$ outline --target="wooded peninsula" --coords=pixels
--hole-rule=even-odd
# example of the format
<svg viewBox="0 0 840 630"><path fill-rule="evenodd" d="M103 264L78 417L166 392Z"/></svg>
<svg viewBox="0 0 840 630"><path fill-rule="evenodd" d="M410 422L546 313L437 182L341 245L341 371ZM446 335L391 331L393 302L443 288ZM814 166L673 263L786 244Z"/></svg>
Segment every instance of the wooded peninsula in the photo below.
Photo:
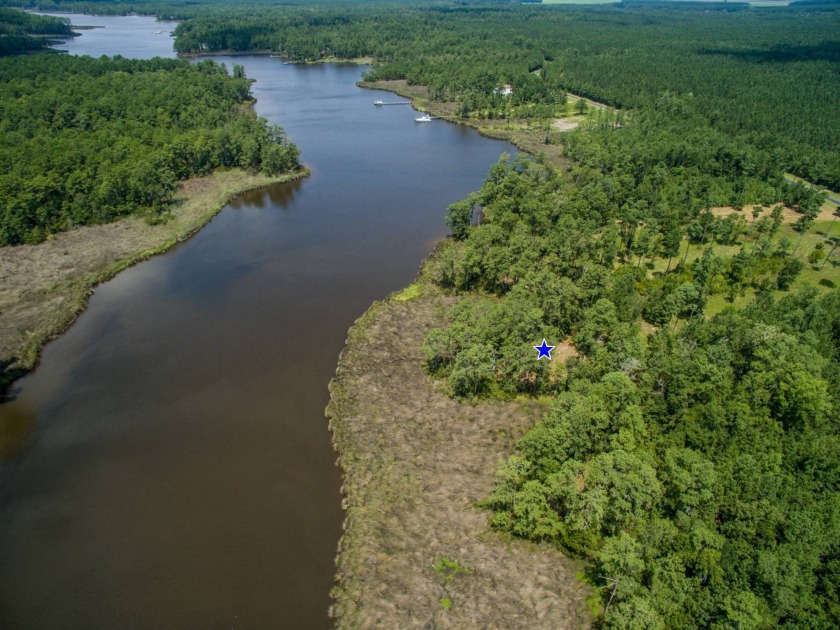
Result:
<svg viewBox="0 0 840 630"><path fill-rule="evenodd" d="M591 588L589 615L527 620L505 594L495 612L463 600L492 601L495 589L516 594L520 584L491 579L463 558L445 557L433 566L400 565L400 545L391 546L394 565L437 579L444 590L433 619L441 627L463 627L476 619L503 627L550 627L588 623L609 629L840 627L840 273L838 202L840 186L840 4L807 2L766 9L739 3L626 2L602 7L483 2L300 3L50 2L39 8L143 12L181 20L174 34L177 52L270 51L294 62L372 57L365 81L409 95L430 112L525 146L531 155L501 156L479 190L447 209L452 236L439 246L414 285L373 308L353 329L333 389L330 417L346 479L348 518L335 595L339 627L369 627L378 623L365 604L407 620L375 600L390 590L374 580L387 572L388 551L373 562L355 552L373 540L398 541L395 485L402 482L418 503L462 477L412 478L434 467L421 449L406 456L383 414L424 429L398 435L445 448L440 437L466 434L459 413L479 427L485 409L493 435L505 437L499 418L515 417L516 444L480 451L500 460L485 494L457 509L483 511L482 527L493 540L532 541L535 567L558 552L586 563L577 578ZM41 54L1 59L0 246L36 243L59 231L139 213L153 221L166 216L176 181L230 166L275 174L297 169L297 151L282 134L247 111L248 80L211 62L75 59ZM398 355L370 331L393 331L396 321L415 327L416 345ZM396 362L407 387L390 402L369 386ZM538 361L534 347L546 338L555 358ZM402 412L413 398L434 401L410 416ZM363 349L375 349L380 361L365 360Z"/></svg>

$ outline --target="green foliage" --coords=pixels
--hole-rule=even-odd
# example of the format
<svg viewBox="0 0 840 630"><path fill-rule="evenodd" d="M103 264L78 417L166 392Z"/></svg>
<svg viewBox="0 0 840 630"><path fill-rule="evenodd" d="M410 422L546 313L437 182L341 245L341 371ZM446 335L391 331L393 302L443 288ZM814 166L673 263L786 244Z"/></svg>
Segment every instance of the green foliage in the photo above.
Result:
<svg viewBox="0 0 840 630"><path fill-rule="evenodd" d="M777 278L777 286L779 290L788 290L798 274L801 272L804 265L799 259L791 259L786 262L779 271Z"/></svg>
<svg viewBox="0 0 840 630"><path fill-rule="evenodd" d="M439 578L445 583L452 583L459 575L467 575L471 573L469 569L463 566L455 560L450 559L446 557L441 557L434 566L434 569Z"/></svg>
<svg viewBox="0 0 840 630"><path fill-rule="evenodd" d="M555 543L592 560L603 598L607 628L726 627L836 627L840 602L830 583L836 576L840 475L840 398L840 294L806 290L775 302L770 291L760 289L756 303L743 310L727 309L711 319L702 316L707 297L772 284L788 287L802 265L789 239L769 240L774 214L762 225L720 220L691 201L695 191L741 186L750 176L711 175L702 167L689 180L680 166L651 167L641 178L614 174L637 160L631 152L617 158L601 151L596 132L580 136L582 158L565 177L537 161L503 156L466 207L481 207L481 225L466 225L437 260L437 281L451 291L468 294L452 309L449 328L431 330L424 346L429 372L449 379L454 395L467 397L519 392L554 396L549 412L517 443L517 453L499 466L494 492L483 504L492 510L491 527L525 539ZM674 256L658 246L667 230L685 231L691 223L698 225L694 257L653 275L639 268L638 257ZM537 359L531 346L541 338L558 339L569 335L579 354L560 371ZM751 189L770 205L791 192L770 176ZM643 341L639 321L641 314L662 327ZM670 198L672 187L683 189L683 205ZM647 245L637 245L642 230L648 230ZM605 238L621 244L617 251Z"/></svg>
<svg viewBox="0 0 840 630"><path fill-rule="evenodd" d="M476 291L482 298L464 301L451 313L452 328L432 331L424 345L429 372L447 378L456 396L471 397L499 393L551 393L559 385L547 362L534 362L532 346L541 338L556 339L570 337L582 358L577 362L593 379L615 370L632 375L641 365L643 350L639 329L639 316L660 327L678 319L689 320L701 315L710 295L737 297L748 287L763 287L770 283L786 291L803 266L783 239L774 248L766 237L756 243L753 233L738 229L736 237L728 233L726 241L743 247L728 258L709 244L696 259L669 267L669 272L649 275L626 250L638 251L639 233L647 233L643 255L653 260L661 256L673 257L676 251L651 244L665 242L668 232L681 234L686 226L699 225L699 244L720 237L716 216L701 210L700 196L711 187L740 187L752 178L708 175L700 168L687 180L684 167L637 167L631 145L618 154L597 143L596 133L581 135L577 162L567 179L548 165L519 156L513 159L504 156L492 167L483 187L469 198L450 207L450 223L457 241L439 255L436 280L444 287L458 291ZM779 198L790 192L774 179L756 180L755 193ZM676 189L689 206L681 207L672 195ZM622 155L621 163L607 169L615 155ZM602 169L586 164L597 159ZM480 221L472 221L478 207Z"/></svg>
<svg viewBox="0 0 840 630"><path fill-rule="evenodd" d="M4 84L0 104L0 245L40 242L46 235L81 225L106 222L139 211L155 217L166 210L178 180L208 173L218 167L241 167L252 171L281 172L298 167L298 149L286 140L284 133L242 106L250 97L247 79L229 77L223 67L207 60L194 65L184 61L157 59L148 61L44 55L0 59L0 82Z"/></svg>
<svg viewBox="0 0 840 630"><path fill-rule="evenodd" d="M499 387L509 393L534 393L552 385L546 362L534 363L533 358L533 339L551 336L543 322L542 311L514 297L503 301L492 300L463 301L452 312L453 325L449 329L432 331L423 347L430 372L448 378L455 394L462 397L478 396Z"/></svg>
<svg viewBox="0 0 840 630"><path fill-rule="evenodd" d="M409 83L428 86L433 99L458 101L461 115L490 118L553 118L558 105L565 105L568 92L636 111L669 110L677 119L681 135L655 149L669 160L689 168L711 151L733 175L758 175L765 168L790 171L829 187L840 188L840 123L828 104L840 102L840 84L837 80L836 12L782 7L775 10L710 10L712 4L663 4L625 3L619 7L539 6L482 4L344 5L323 4L309 7L215 9L211 4L184 13L184 7L171 9L191 17L177 26L175 47L179 52L229 50L271 50L297 61L372 56L381 63L370 70L370 79L406 79ZM717 134L730 140L725 147L712 147L706 139ZM512 85L513 93L506 97L495 91L504 84ZM737 204L745 189L732 191L733 206ZM579 100L577 110L586 110L586 101Z"/></svg>
<svg viewBox="0 0 840 630"><path fill-rule="evenodd" d="M466 236L468 232L468 228L472 225L472 218L474 210L474 203L469 199L449 205L446 222L452 231L453 236L459 240L463 240Z"/></svg>
<svg viewBox="0 0 840 630"><path fill-rule="evenodd" d="M47 16L35 15L14 9L0 8L0 56L42 50L55 41L55 37L70 37L74 35L70 28L68 20Z"/></svg>
<svg viewBox="0 0 840 630"><path fill-rule="evenodd" d="M798 291L776 301L771 289L789 290L806 271L800 259L822 250L811 239L822 193L781 177L785 170L840 188L840 120L826 104L840 102L835 12L828 9L748 10L744 7L624 5L590 9L482 5L265 7L171 2L141 6L187 19L176 29L178 51L270 49L294 60L375 56L370 79L402 79L428 86L433 99L456 102L461 117L549 119L566 110L567 91L631 111L599 115L562 139L569 172L559 172L537 159L501 157L478 192L448 209L453 240L436 261L436 282L462 297L450 314L450 327L431 330L423 345L427 369L463 398L525 394L554 397L546 414L517 444L517 452L500 464L493 493L486 500L493 528L527 539L558 544L591 560L608 628L840 627L840 397L840 292ZM130 110L131 140L100 142L90 154L143 145L155 168L121 171L112 157L105 171L118 170L88 191L59 169L56 177L29 172L1 191L24 191L31 211L4 212L27 222L3 224L5 242L36 241L54 229L96 220L69 205L99 193L114 216L135 206L164 207L173 179L229 163L280 170L296 164L297 150L284 147L282 134L233 113L247 96L247 85L236 69L232 79L205 62L188 71L184 63L89 60L87 69L0 67L12 113L25 97L37 123L18 112L1 131L9 148L26 144L18 128L69 135L66 143L46 154L76 156L77 145L121 112L119 104L76 82L87 74L112 81L105 90L144 90L143 73L155 74L155 90L170 75L200 94L225 95L209 121L176 96L146 95L156 115ZM95 106L63 112L59 99L22 89L39 76L60 76L69 93L98 94ZM572 341L578 353L559 370L536 358L532 345L543 339ZM738 302L749 287L757 292L753 304L708 318L703 313L715 298ZM470 570L442 557L433 568L445 586ZM715 215L712 207L772 207L770 213ZM41 155L30 147L28 154L1 164L14 174L18 163L37 165ZM783 225L782 202L801 213L793 234ZM151 119L176 124L159 137L143 126ZM132 204L119 196L123 182L136 183ZM126 10L125 3L96 4L110 11ZM658 328L644 339L641 318ZM142 180L149 173L171 173L159 181ZM504 83L514 87L509 97L495 92Z"/></svg>
<svg viewBox="0 0 840 630"><path fill-rule="evenodd" d="M620 372L608 373L593 383L590 370L572 368L567 390L559 394L549 414L518 443L518 452L499 468L495 491L486 504L494 510L493 526L526 538L555 541L576 552L594 558L597 573L604 581L607 627L768 627L782 625L827 628L837 625L838 596L822 578L834 574L840 500L838 368L840 364L840 295L836 291L821 298L807 291L775 303L769 296L742 312L729 310L710 320L695 320L677 333L664 329L650 338L640 371L633 379Z"/></svg>

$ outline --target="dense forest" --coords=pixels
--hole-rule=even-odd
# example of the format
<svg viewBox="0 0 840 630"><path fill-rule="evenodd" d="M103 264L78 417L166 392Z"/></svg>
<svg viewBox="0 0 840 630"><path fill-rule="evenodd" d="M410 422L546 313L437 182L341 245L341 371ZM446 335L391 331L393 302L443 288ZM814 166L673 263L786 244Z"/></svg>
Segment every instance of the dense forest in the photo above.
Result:
<svg viewBox="0 0 840 630"><path fill-rule="evenodd" d="M294 59L372 55L386 62L371 69L370 78L404 78L430 87L433 98L458 101L462 117L522 118L529 109L541 118L560 111L568 90L619 106L619 115L602 113L560 140L573 166L563 173L540 159L503 159L492 169L482 190L450 208L448 221L456 240L440 250L434 265L438 285L463 297L450 314L450 327L432 330L426 341L427 369L458 397L475 401L487 397L536 396L550 409L500 468L495 491L484 504L493 511L492 527L515 536L555 544L591 560L588 578L601 594L605 625L612 628L838 627L840 612L836 584L840 574L840 468L840 295L833 253L840 239L835 220L821 213L824 195L781 177L786 168L825 183L836 183L836 128L822 95L840 90L832 34L837 14L729 13L594 10L585 17L561 13L575 28L554 24L544 32L563 31L565 47L546 48L498 18L522 8L465 9L470 30L449 15L457 9L393 16L368 37L350 38L363 29L367 18L289 18L284 28L265 27L265 37L241 45L277 50ZM536 361L533 346L544 337L559 345L566 362ZM200 39L208 47L237 48L236 38L211 43L209 30ZM185 23L185 35L214 23L209 18ZM507 100L492 91L505 82L514 88Z"/></svg>
<svg viewBox="0 0 840 630"><path fill-rule="evenodd" d="M0 56L26 52L43 50L59 37L65 38L74 36L69 24L66 20L45 16L37 16L13 9L0 8Z"/></svg>
<svg viewBox="0 0 840 630"><path fill-rule="evenodd" d="M492 526L513 535L556 544L592 560L589 577L602 593L608 628L800 627L833 628L840 622L840 602L835 584L840 576L840 466L840 292L802 288L779 299L803 264L794 252L793 226L782 224L781 207L762 208L760 217L733 238L728 220L692 206L690 192L682 208L667 203L682 185L690 191L700 178L683 178L680 168L653 166L641 178L610 177L586 164L590 149L575 147L584 156L567 177L549 165L522 157L494 165L482 190L450 208L449 221L456 239L436 255L435 274L439 286L465 296L450 313L451 327L431 331L424 346L429 373L444 379L453 395L469 399L523 395L540 396L550 407L542 421L519 441L517 453L500 466L495 492L484 504L494 511ZM704 317L709 300L738 294L747 285L758 287L757 297L746 309L725 308L714 317ZM536 361L532 346L544 338L564 342L566 363ZM703 183L722 188L748 185L748 177L727 175Z"/></svg>
<svg viewBox="0 0 840 630"><path fill-rule="evenodd" d="M278 127L269 125L244 106L250 100L249 83L238 65L231 76L224 67L208 60L193 64L184 61L157 59L146 61L54 55L32 55L0 58L0 80L5 88L0 93L0 245L41 242L48 234L87 224L105 222L139 211L156 220L168 209L177 180L208 173L217 167L241 167L251 171L280 172L298 168L298 151Z"/></svg>
<svg viewBox="0 0 840 630"><path fill-rule="evenodd" d="M481 190L450 208L448 220L456 240L438 253L435 274L440 287L465 296L450 314L451 326L431 331L425 343L428 370L461 398L537 396L549 407L542 421L518 442L517 453L500 466L495 491L484 504L493 511L492 526L511 535L559 545L592 561L586 575L599 592L607 628L836 628L840 622L840 519L840 368L840 292L823 290L837 284L837 265L830 256L840 240L834 219L821 214L822 194L782 179L775 154L753 136L710 124L695 95L671 88L650 101L639 100L621 121L603 114L561 140L573 167L565 174L538 159L500 160ZM533 346L546 337L565 360L536 361ZM659 64L656 70L674 86L682 83ZM836 90L837 78L823 80Z"/></svg>
<svg viewBox="0 0 840 630"><path fill-rule="evenodd" d="M556 546L590 560L587 578L600 592L604 624L611 628L837 628L840 623L840 301L836 256L840 225L825 209L823 193L784 177L786 171L840 189L840 45L837 38L840 12L824 7L763 10L736 7L543 7L484 4L264 6L208 4L137 4L185 20L176 28L178 51L272 50L296 61L374 56L369 79L402 79L429 87L433 99L456 102L462 119L549 120L560 114L570 92L612 105L558 139L571 166L561 171L541 156L501 158L480 190L448 209L453 238L436 253L432 273L442 290L461 296L446 328L431 330L424 345L427 370L454 396L477 404L484 398L536 397L548 411L500 467L494 493L486 501L495 530ZM247 80L210 62L98 60L38 56L0 61L2 128L0 243L35 242L54 230L121 215L141 206L153 213L165 206L175 180L225 164L274 170L296 166L295 147L239 106L248 98ZM532 347L544 338L557 347L555 361L537 361ZM505 83L513 88L508 97L493 91Z"/></svg>
<svg viewBox="0 0 840 630"><path fill-rule="evenodd" d="M688 122L720 131L767 155L777 167L830 187L840 188L840 120L835 114L840 92L837 28L840 23L840 12L805 9L741 10L689 10L645 5L601 8L458 5L392 9L386 7L288 8L259 15L230 17L212 11L179 24L175 48L181 52L227 50L272 50L299 61L334 56L344 58L372 56L382 63L372 68L369 79L403 79L430 87L439 100L453 99L467 106L466 110L509 109L512 104L560 104L565 92L573 92L625 109L650 108L663 98L680 97ZM514 86L511 102L494 100L493 88L506 83Z"/></svg>

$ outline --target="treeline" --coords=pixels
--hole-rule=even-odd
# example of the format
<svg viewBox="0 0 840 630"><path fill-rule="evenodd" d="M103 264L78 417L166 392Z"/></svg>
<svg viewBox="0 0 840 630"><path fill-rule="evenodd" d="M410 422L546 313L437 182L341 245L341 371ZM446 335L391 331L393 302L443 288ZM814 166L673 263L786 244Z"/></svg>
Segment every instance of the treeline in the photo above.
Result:
<svg viewBox="0 0 840 630"><path fill-rule="evenodd" d="M450 207L447 221L460 245L445 249L437 261L439 285L458 292L477 292L505 299L466 301L453 319L454 327L431 334L426 347L431 372L448 378L455 395L553 393L556 383L545 365L533 361L530 339L571 337L596 316L588 310L607 297L619 308L615 315L623 326L645 319L650 325L670 327L703 314L707 301L716 295L733 300L748 291L769 292L789 289L804 265L803 259L816 248L810 238L803 249L802 242L823 199L812 190L760 172L737 172L726 160L720 160L720 173L709 173L692 164L689 156L660 156L643 120L633 131L605 132L622 139L619 144L600 141L596 132L579 132L570 138L569 154L577 158L568 178L547 164L519 157L508 164L503 158L492 168L482 189ZM709 211L711 207L728 205L733 198L759 204L759 220L744 211L723 218ZM781 199L799 206L797 242L780 233L783 221ZM481 368L466 369L478 345L486 359ZM722 153L728 139L721 135L721 146L705 149ZM624 331L632 337L638 336L637 325ZM588 342L574 338L575 348ZM625 339L617 347L625 350Z"/></svg>
<svg viewBox="0 0 840 630"><path fill-rule="evenodd" d="M813 234L824 195L783 179L780 165L790 168L791 137L778 128L747 131L752 109L763 112L722 61L721 73L734 83L722 84L707 65L704 71L741 109L738 128L715 117L726 108L712 93L687 90L692 75L701 76L711 31L700 37L687 25L699 68L683 68L664 52L625 77L619 70L634 67L632 43L599 51L597 30L615 28L613 9L598 15L607 26L592 26L590 54L600 61L601 82L632 100L610 102L633 110L622 120L604 113L561 140L573 166L564 174L538 159L502 160L492 168L481 190L450 208L448 219L455 241L440 250L433 265L439 286L462 295L446 328L431 330L424 344L428 370L460 398L538 396L551 401L545 418L519 441L516 454L499 467L496 488L484 505L493 510L492 527L512 535L558 545L589 560L588 578L602 596L603 625L610 628L836 628L839 624L840 535L840 293L805 288L785 297L805 270L830 287L837 276L833 262L825 273L825 251L840 241L828 220ZM830 48L817 44L772 49L740 65L757 95L777 79L758 79L768 66L781 76L804 72L812 55L836 69ZM527 73L549 84L608 101L579 81L588 59L566 52L564 66L553 53ZM706 317L710 302L742 303L747 292L756 296L750 306ZM566 361L538 361L533 346L546 337ZM653 21L627 33L667 34L673 27L649 14ZM671 17L688 23L711 18L678 13ZM488 85L503 81L522 89L513 77L496 75ZM824 76L824 85L836 90L836 80ZM781 203L798 211L793 219Z"/></svg>
<svg viewBox="0 0 840 630"><path fill-rule="evenodd" d="M684 112L698 125L715 128L766 154L780 172L788 170L816 183L840 189L840 121L831 105L840 101L840 90L837 28L840 16L831 6L761 9L726 4L626 3L620 7L516 6L497 4L351 3L311 2L304 6L277 7L258 2L232 6L210 0L196 4L181 2L95 2L85 6L60 1L56 6L103 12L137 11L184 20L175 31L178 52L271 50L296 61L373 56L381 63L370 72L368 79L401 79L428 86L434 99L459 101L462 115L553 117L556 105L564 103L568 91L626 109L651 108L661 99L675 96L683 100ZM504 83L514 86L510 99L499 99L492 91Z"/></svg>
<svg viewBox="0 0 840 630"><path fill-rule="evenodd" d="M620 323L620 305L605 297L589 308L576 338L581 352L545 418L518 443L518 452L500 467L494 493L485 503L495 511L491 525L520 537L558 543L592 559L589 576L602 592L607 628L837 628L840 621L837 581L840 576L840 495L837 383L840 307L838 291L820 298L813 292L803 292L776 302L769 293L743 312L727 311L709 320L698 318L677 333L665 327L643 343Z"/></svg>
<svg viewBox="0 0 840 630"><path fill-rule="evenodd" d="M578 158L569 178L539 160L502 160L491 169L482 190L451 207L448 220L456 239L436 255L434 275L441 287L464 295L450 315L451 326L431 331L424 345L429 373L446 380L453 395L464 398L537 395L553 400L544 419L519 441L516 454L500 466L495 490L484 504L494 511L492 526L515 536L557 544L592 561L587 575L602 595L606 628L836 627L840 621L840 554L840 291L820 294L812 288L778 299L802 267L803 251L781 234L781 207L766 208L762 218L739 230L707 209L747 190L749 201L798 200L803 218L820 199L763 173L759 166L737 171L725 160L717 174L697 170L690 155L661 156L643 138L646 121L641 121L626 141L637 153L623 154L591 133L578 132L570 146ZM710 319L703 316L708 298L740 292L746 285L758 290L754 303L743 310L728 309ZM565 366L536 360L533 345L543 338L564 341ZM729 139L721 134L719 147L697 147L721 153Z"/></svg>
<svg viewBox="0 0 840 630"><path fill-rule="evenodd" d="M46 16L33 15L15 9L0 8L0 56L42 50L55 41L55 37L70 37L74 35L67 20Z"/></svg>
<svg viewBox="0 0 840 630"><path fill-rule="evenodd" d="M287 141L281 129L259 118L244 105L250 100L249 85L240 66L231 77L224 67L208 60L193 65L185 61L157 59L146 61L49 55L37 55L0 59L0 157L0 245L41 242L47 235L81 225L106 222L140 211L154 218L167 211L176 182L223 166L275 173L298 168L298 149Z"/></svg>
<svg viewBox="0 0 840 630"><path fill-rule="evenodd" d="M258 14L278 5L274 0L249 0L245 2L233 2L229 0L153 0L0 0L0 6L47 12L71 12L95 15L125 15L134 14L149 15L168 20L184 20L215 11L229 16ZM283 4L288 6L339 5L383 5L400 3L405 0L325 0L284 0ZM432 4L436 0L413 0L413 5Z"/></svg>
<svg viewBox="0 0 840 630"><path fill-rule="evenodd" d="M634 5L598 8L487 5L437 5L424 7L355 6L266 9L227 16L207 6L205 13L181 23L176 31L176 49L181 52L228 50L271 50L295 60L373 56L382 64L372 68L369 79L406 79L411 83L428 85L436 98L469 103L471 109L489 108L493 89L505 83L513 85L513 100L530 103L557 103L568 90L621 108L646 109L668 94L682 98L689 117L767 153L780 170L789 170L817 183L840 188L840 122L831 104L840 101L838 12L803 9L713 11L667 6Z"/></svg>

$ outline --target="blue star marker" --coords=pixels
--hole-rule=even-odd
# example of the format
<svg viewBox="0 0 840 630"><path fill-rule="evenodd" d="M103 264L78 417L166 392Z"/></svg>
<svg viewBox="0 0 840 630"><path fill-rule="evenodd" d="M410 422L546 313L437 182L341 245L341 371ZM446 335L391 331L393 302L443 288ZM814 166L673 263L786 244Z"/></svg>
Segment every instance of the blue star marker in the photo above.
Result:
<svg viewBox="0 0 840 630"><path fill-rule="evenodd" d="M556 347L548 345L544 337L540 346L533 346L539 353L538 360L545 357L551 360L551 351Z"/></svg>

